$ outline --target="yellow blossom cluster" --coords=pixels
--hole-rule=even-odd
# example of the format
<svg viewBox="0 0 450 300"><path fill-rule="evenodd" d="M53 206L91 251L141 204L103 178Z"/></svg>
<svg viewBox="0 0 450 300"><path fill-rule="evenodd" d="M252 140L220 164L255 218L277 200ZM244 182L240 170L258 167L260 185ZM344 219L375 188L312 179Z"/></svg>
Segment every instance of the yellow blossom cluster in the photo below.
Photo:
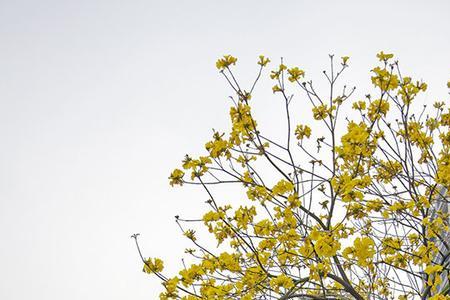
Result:
<svg viewBox="0 0 450 300"><path fill-rule="evenodd" d="M338 88L340 75L349 68L349 56L342 56L337 64L323 74L330 85L329 95L322 96L305 77L305 72L300 67L290 67L282 61L268 75L275 83L272 89L274 98L280 99L288 114L279 119L274 117L270 122L285 122L289 134L279 139L261 132L264 124L258 125L254 117L259 95L253 92L271 59L261 55L257 61L258 76L250 88L243 90L233 74L237 58L227 54L217 60L216 66L233 89L232 104L229 110L230 127L228 131L214 131L212 138L205 143L206 155L193 157L186 155L180 167L171 171L169 185L192 185L201 187L206 191L208 208L201 217L190 220L176 217L177 224L192 247L184 250L191 258L174 277L163 276L164 264L160 258L144 259L144 272L156 275L163 281L164 292L160 293L160 299L204 300L241 299L349 299L423 299L440 300L449 299L448 291L441 288L450 269L445 260L449 246L446 237L450 236L450 214L442 204L450 195L450 110L443 101L434 102L432 112L421 106L418 112L416 99L429 88L427 84L402 74L393 54L382 52L377 53L377 65L371 71L371 81L376 91L376 98L367 93L364 100L357 98L349 107L352 113L343 115L344 108L353 91ZM234 206L223 202L217 191L227 191L228 184L243 190ZM305 120L305 111L323 127L313 130L318 139L313 139L310 125L294 123ZM297 88L306 95L300 100L291 96L291 88ZM213 239L213 247L203 240L201 226ZM307 100L311 109L305 110Z"/></svg>

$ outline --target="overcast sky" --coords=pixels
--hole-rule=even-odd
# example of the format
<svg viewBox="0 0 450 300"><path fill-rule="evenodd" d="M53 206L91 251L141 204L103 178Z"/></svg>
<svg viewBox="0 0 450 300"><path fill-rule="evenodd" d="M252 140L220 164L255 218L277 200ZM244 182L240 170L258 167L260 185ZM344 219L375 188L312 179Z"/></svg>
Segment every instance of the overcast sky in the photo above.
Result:
<svg viewBox="0 0 450 300"><path fill-rule="evenodd" d="M227 113L229 89L214 67L216 58L229 53L239 57L237 71L245 83L255 74L257 55L264 54L276 61L283 55L288 65L302 66L311 76L318 76L328 64L328 53L351 56L347 78L353 84L363 88L358 95L364 96L364 87L369 87L369 71L376 63L375 54L380 50L394 52L408 73L430 84L425 101L448 100L446 83L450 78L450 1L242 1L150 1L19 1L0 0L0 299L11 300L36 299L110 299L156 299L161 287L156 280L144 274L130 235L139 231L145 255L165 258L169 271L177 269L184 245L172 217L178 213L193 216L202 214L205 195L192 188L170 189L167 179L169 172L177 166L185 153L202 154L204 143L211 134L211 128L224 129L228 127ZM260 88L261 94L271 98L270 83L266 81ZM262 106L260 110L261 116L270 117L273 108Z"/></svg>

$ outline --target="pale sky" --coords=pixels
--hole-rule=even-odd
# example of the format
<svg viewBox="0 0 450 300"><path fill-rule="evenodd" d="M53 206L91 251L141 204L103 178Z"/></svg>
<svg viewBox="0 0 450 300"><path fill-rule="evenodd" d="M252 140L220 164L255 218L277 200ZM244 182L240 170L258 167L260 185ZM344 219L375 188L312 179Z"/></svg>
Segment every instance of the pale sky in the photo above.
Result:
<svg viewBox="0 0 450 300"><path fill-rule="evenodd" d="M276 61L283 55L287 64L298 65L317 78L328 63L328 54L350 55L350 66L346 79L360 89L358 95L363 96L369 84L369 71L376 63L375 54L381 50L395 53L407 73L430 84L425 101L448 100L446 83L450 78L450 1L440 1L241 1L111 1L19 1L0 0L0 231L0 299L11 300L34 299L41 300L156 299L161 289L157 280L141 272L142 266L130 235L139 231L144 255L164 257L169 271L177 270L185 245L172 218L177 214L200 216L204 210L205 194L194 188L169 188L167 176L177 166L185 153L202 154L204 142L210 137L212 127L224 130L228 128L227 97L231 92L215 68L215 59L228 53L238 57L237 72L245 83L255 76L257 56L263 53ZM272 107L260 107L260 117L271 122ZM271 99L270 83L266 80L260 87L260 94Z"/></svg>

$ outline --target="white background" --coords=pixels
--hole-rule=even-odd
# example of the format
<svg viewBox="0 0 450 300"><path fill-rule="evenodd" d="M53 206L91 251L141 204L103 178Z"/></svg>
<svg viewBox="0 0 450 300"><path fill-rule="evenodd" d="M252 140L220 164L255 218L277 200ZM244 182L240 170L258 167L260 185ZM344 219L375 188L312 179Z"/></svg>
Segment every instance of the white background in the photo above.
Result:
<svg viewBox="0 0 450 300"><path fill-rule="evenodd" d="M170 189L167 179L169 172L177 166L185 153L202 154L204 142L210 137L212 127L224 130L228 128L227 97L231 92L214 67L216 58L229 53L239 57L237 71L243 81L248 83L257 70L256 62L258 54L264 54L276 61L283 55L288 65L298 65L315 79L328 64L328 53L351 56L347 79L359 88L356 98L364 95L369 86L370 70L376 63L375 54L381 50L396 53L406 73L429 83L429 90L422 101L448 100L446 83L450 78L450 1L168 1L11 1L1 0L0 8L0 299L10 300L33 299L156 299L161 287L156 280L141 272L142 267L130 235L139 231L145 256L161 256L172 273L177 269L186 243L181 241L173 216L180 213L191 217L203 214L205 195L195 188ZM271 119L273 108L268 105L259 107L260 119L277 123ZM264 80L259 89L266 99L271 99L270 83Z"/></svg>

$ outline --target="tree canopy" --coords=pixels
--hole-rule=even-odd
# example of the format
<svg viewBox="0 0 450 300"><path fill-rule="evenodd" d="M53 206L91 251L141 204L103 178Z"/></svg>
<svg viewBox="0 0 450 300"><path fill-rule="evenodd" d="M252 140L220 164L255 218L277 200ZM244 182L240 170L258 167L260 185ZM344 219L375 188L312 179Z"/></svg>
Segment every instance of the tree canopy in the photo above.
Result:
<svg viewBox="0 0 450 300"><path fill-rule="evenodd" d="M288 67L282 61L268 74L273 82L272 92L277 104L283 107L284 134L273 138L262 131L252 109L257 97L252 97L261 77L265 76L271 60L264 56L259 57L256 78L250 87L243 90L233 69L238 59L228 54L217 60L216 66L232 90L230 113L231 128L227 132L215 131L205 146L206 151L204 156L185 156L180 167L169 174L170 185L197 185L206 192L209 209L196 219L175 218L183 235L192 242L192 248L185 249L190 263L182 266L176 276L164 274L162 259L142 257L145 272L156 275L164 284L160 299L397 299L450 299L448 280L450 248L448 201L450 186L450 110L443 101L422 106L417 100L427 89L427 84L404 74L393 54L381 52L377 54L378 64L369 72L374 89L361 98L354 97L355 88L349 88L341 82L351 60L346 56L337 59L331 54L329 70L322 72L328 88L321 93L300 67ZM219 201L214 188L229 185L240 187L244 196L238 207ZM205 227L218 246L210 248L203 244L195 229L200 224ZM314 125L296 121L309 112ZM302 111L291 109L300 96L302 103ZM301 95L293 98L297 90Z"/></svg>

